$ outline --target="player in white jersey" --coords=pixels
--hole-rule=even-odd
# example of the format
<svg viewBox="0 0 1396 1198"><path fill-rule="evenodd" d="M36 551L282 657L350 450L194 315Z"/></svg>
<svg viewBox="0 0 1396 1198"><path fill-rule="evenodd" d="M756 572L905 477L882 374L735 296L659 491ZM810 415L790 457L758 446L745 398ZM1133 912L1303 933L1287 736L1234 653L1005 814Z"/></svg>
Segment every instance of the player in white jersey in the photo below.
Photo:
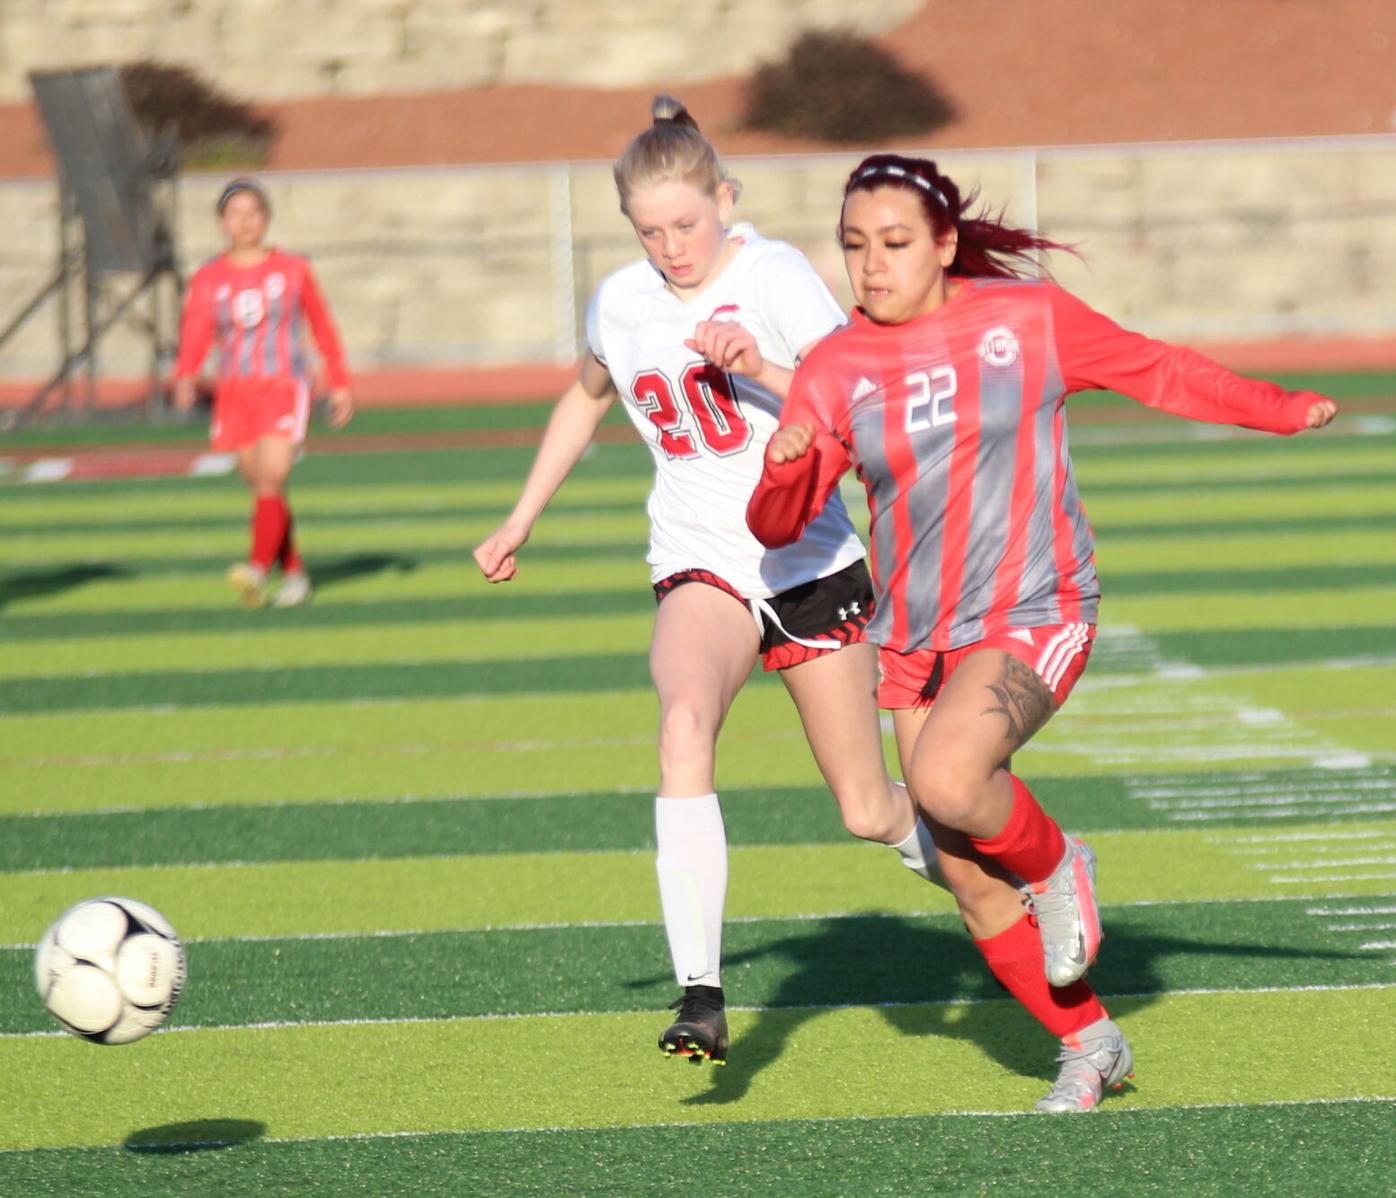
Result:
<svg viewBox="0 0 1396 1198"><path fill-rule="evenodd" d="M841 502L829 506L801 540L778 551L764 550L746 527L745 511L797 359L843 321L842 312L806 260L789 245L760 238L749 226L727 227L738 190L683 105L664 95L653 103L654 125L634 139L614 168L622 206L647 256L603 280L588 310L588 346L577 381L559 399L512 515L474 550L485 578L502 583L517 574L516 556L549 500L577 463L617 394L655 458L649 561L658 603L649 664L660 704L659 785L655 806L659 891L676 978L683 991L676 1018L659 1039L664 1053L724 1062L728 1039L720 971L721 932L727 877L726 837L714 783L716 735L757 657L779 673L797 706L807 738L852 834L895 846L905 864L929 880L939 879L932 840L905 791L886 774L876 700L876 655L863 636L872 594L860 544Z"/></svg>

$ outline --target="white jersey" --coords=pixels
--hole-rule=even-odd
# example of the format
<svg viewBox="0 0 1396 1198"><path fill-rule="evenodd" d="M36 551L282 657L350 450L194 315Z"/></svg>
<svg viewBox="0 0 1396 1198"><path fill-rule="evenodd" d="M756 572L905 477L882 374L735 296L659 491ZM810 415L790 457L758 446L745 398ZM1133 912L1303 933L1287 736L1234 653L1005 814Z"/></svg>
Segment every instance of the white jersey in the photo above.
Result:
<svg viewBox="0 0 1396 1198"><path fill-rule="evenodd" d="M735 319L752 333L766 360L793 369L797 353L844 323L843 312L803 255L787 243L761 238L750 225L737 225L729 234L741 247L717 277L689 302L669 291L662 275L647 258L620 269L602 281L587 310L587 335L591 352L608 370L631 419L653 454L657 473L647 507L651 522L650 564L653 582L685 569L709 569L749 598L764 598L843 569L865 554L837 492L798 542L775 551L764 548L749 531L745 518L747 503L761 475L765 448L779 421L781 398L740 374L723 372L683 345L702 319Z"/></svg>

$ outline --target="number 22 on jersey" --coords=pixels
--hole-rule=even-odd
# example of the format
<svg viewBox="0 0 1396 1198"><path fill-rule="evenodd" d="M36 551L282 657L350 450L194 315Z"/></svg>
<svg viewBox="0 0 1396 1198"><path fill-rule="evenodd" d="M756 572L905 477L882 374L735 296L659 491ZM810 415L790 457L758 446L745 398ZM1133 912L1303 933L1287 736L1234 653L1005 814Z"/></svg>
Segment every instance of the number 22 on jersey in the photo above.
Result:
<svg viewBox="0 0 1396 1198"><path fill-rule="evenodd" d="M919 372L908 375L905 381L909 392L906 410L906 430L908 434L953 423L958 419L951 402L957 391L957 376L953 367L943 366L928 372Z"/></svg>
<svg viewBox="0 0 1396 1198"><path fill-rule="evenodd" d="M728 456L741 452L751 441L751 427L742 412L728 375L708 362L694 362L683 371L677 392L664 373L657 370L642 371L635 378L631 388L637 406L659 431L659 445L670 459L692 458L700 452L694 440L694 430L704 446L716 456Z"/></svg>

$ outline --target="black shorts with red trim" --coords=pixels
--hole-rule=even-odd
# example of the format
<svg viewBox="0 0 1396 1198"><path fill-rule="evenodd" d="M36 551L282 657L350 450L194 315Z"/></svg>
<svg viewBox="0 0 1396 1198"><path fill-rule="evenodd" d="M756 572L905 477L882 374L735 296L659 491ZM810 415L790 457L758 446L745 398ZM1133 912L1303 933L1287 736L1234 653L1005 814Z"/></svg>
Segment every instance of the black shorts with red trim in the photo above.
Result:
<svg viewBox="0 0 1396 1198"><path fill-rule="evenodd" d="M761 630L760 651L765 671L784 669L865 640L865 628L874 611L874 592L866 564L860 560L833 574L791 588L764 601L775 614L775 621L718 574L702 569L681 570L653 584L657 601L661 601L673 590L688 583L700 583L718 588L756 611ZM811 646L800 641L836 642L822 647Z"/></svg>

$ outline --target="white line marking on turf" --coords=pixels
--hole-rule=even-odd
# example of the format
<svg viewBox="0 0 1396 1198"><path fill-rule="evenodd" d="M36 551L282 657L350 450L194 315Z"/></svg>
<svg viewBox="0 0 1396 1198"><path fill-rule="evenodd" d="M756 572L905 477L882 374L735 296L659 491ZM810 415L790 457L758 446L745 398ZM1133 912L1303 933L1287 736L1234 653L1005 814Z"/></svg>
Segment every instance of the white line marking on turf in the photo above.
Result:
<svg viewBox="0 0 1396 1198"><path fill-rule="evenodd" d="M661 928L661 919L615 920L548 921L425 928L380 929L274 933L227 936L183 936L183 944L262 943L465 935L582 929ZM835 911L776 916L762 915L728 916L725 924L795 924L839 920L955 918L955 912L948 906L940 909ZM1108 910L1163 907L1315 902L1343 896L1315 894L1303 895L1274 895L1221 898L1151 899L1102 904ZM1307 908L1306 914L1358 915L1396 913L1396 907ZM36 942L0 943L0 951L32 952Z"/></svg>
<svg viewBox="0 0 1396 1198"><path fill-rule="evenodd" d="M666 1122L561 1126L468 1127L396 1130L291 1137L259 1136L258 1143L283 1144L342 1143L379 1140L503 1136L591 1136L599 1132L621 1134L629 1131L668 1130L693 1130L716 1131L720 1128L782 1127L791 1124L849 1124L900 1123L924 1119L1041 1118L1033 1110L983 1110L959 1109L902 1114L868 1115L859 1114L800 1116L787 1119L766 1119L723 1122ZM1296 1108L1326 1106L1396 1104L1396 1096L1357 1096L1341 1098L1174 1104L1159 1107L1125 1106L1111 1109L1110 1115L1144 1117L1165 1116L1178 1111ZM127 1144L127 1150L152 1155L171 1151L216 1148L242 1142L220 1139L198 1141L158 1142ZM33 1148L0 1148L0 1154L33 1152Z"/></svg>
<svg viewBox="0 0 1396 1198"><path fill-rule="evenodd" d="M1250 870L1341 870L1355 866L1396 866L1396 857L1327 857L1317 852L1316 855L1296 861L1247 861L1246 867Z"/></svg>
<svg viewBox="0 0 1396 1198"><path fill-rule="evenodd" d="M1358 948L1365 950L1384 950L1396 948L1396 940L1387 940L1383 941L1373 941L1361 943Z"/></svg>
<svg viewBox="0 0 1396 1198"><path fill-rule="evenodd" d="M1323 832L1272 833L1224 835L1213 835L1206 838L1208 843L1223 845L1249 845L1266 846L1292 842L1310 844L1321 842L1361 840L1379 838L1391 835L1388 831L1380 829L1361 830L1354 829ZM1268 851L1264 848L1237 849L1236 853L1256 853Z"/></svg>
<svg viewBox="0 0 1396 1198"><path fill-rule="evenodd" d="M1388 906L1358 905L1360 906L1328 907L1308 908L1306 913L1310 915L1327 916L1343 916L1389 914L1396 914L1396 905Z"/></svg>
<svg viewBox="0 0 1396 1198"><path fill-rule="evenodd" d="M1270 877L1268 881L1277 884L1308 884L1316 882L1331 883L1346 883L1362 881L1396 880L1396 872L1367 874L1297 877L1275 876Z"/></svg>
<svg viewBox="0 0 1396 1198"><path fill-rule="evenodd" d="M514 1021L557 1018L651 1016L651 1010L497 1012L446 1016L396 1017L293 1021L265 1021L237 1024L164 1026L158 1034L216 1033L255 1030L285 1030L304 1027L362 1027ZM1396 989L1396 982L1238 988L1194 988L1160 991L1110 993L1109 998L1165 999L1179 997L1204 997L1225 995L1286 994L1302 992L1332 993ZM820 1004L794 1003L767 1007L730 1004L726 1010L753 1013L768 1011L802 1011L831 1012L861 1010L886 1010L922 1007L964 1007L1017 1002L1009 997L970 997L916 1001ZM63 1038L72 1034L55 1028L50 1030L0 1034L0 1039Z"/></svg>

